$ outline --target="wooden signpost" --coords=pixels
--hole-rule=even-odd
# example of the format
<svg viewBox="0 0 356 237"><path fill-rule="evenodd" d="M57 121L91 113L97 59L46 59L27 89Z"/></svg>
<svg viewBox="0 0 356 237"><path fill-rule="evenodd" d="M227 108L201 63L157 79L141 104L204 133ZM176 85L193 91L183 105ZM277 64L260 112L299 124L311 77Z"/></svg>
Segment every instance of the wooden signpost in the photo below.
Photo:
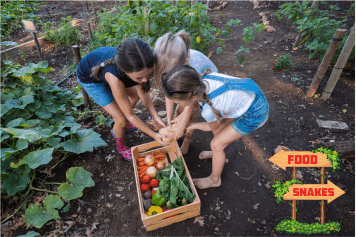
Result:
<svg viewBox="0 0 356 237"><path fill-rule="evenodd" d="M292 200L292 218L296 221L296 200L321 200L321 214L320 223L323 224L325 223L325 199L329 203L344 194L345 192L331 182L329 181L325 185L325 167L332 167L331 163L327 158L326 154L319 152L315 153L307 151L286 151L285 147L269 159L270 161L278 166L284 170L286 170L286 167L292 167L292 178L296 180L296 167L321 167L321 184L294 184L290 186L287 193L283 195L283 200Z"/></svg>
<svg viewBox="0 0 356 237"><path fill-rule="evenodd" d="M37 31L34 22L31 20L22 20L22 21L25 31L30 32L32 33L35 44L39 58L42 59L43 59L41 52L40 46L37 37Z"/></svg>

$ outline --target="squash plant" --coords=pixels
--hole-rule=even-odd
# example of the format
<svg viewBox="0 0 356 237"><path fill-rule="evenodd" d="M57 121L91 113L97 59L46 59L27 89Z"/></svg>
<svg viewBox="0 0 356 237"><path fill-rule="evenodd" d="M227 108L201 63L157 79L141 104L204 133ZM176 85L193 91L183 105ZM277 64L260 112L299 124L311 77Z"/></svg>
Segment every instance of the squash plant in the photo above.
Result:
<svg viewBox="0 0 356 237"><path fill-rule="evenodd" d="M190 34L191 44L191 48L198 50L205 53L214 42L218 42L219 46L216 51L219 55L225 47L224 44L226 40L234 39L241 36L236 36L231 38L227 38L232 30L231 27L238 26L241 21L238 19L232 19L220 29L213 26L209 23L209 19L206 13L207 9L206 4L195 1L191 8L191 2L185 1L179 1L175 7L170 1L145 1L145 3L139 2L130 2L128 5L116 7L119 13L115 16L106 12L99 14L98 32L95 32L95 37L98 42L97 47L108 45L117 45L124 39L130 37L139 37L147 41L153 47L158 38L167 32L174 33L184 30ZM247 43L255 37L254 31L259 34L264 27L263 24L254 23L253 26L246 27L243 31L243 40ZM146 33L144 25L147 20L149 21L149 31ZM144 4L147 4L148 11L147 16L144 16ZM244 55L239 55L238 61L242 63L244 59ZM244 48L243 52L248 53L248 49ZM236 54L240 53L241 51L236 52Z"/></svg>
<svg viewBox="0 0 356 237"><path fill-rule="evenodd" d="M36 64L30 63L26 66L15 64L10 61L4 61L5 67L1 69L1 125L0 129L1 145L1 192L3 200L10 199L15 195L21 195L23 202L17 209L14 214L7 218L2 223L11 217L22 208L25 214L24 220L30 225L40 228L49 220L58 217L58 209L62 208L62 199L67 201L81 197L83 189L94 185L91 174L80 167L70 168L67 173L67 178L70 183L43 183L47 187L53 184L60 185L57 192L50 188L46 189L35 187L38 181L34 180L39 171L50 173L58 164L74 153L78 154L88 151L93 151L93 148L107 145L101 138L99 134L90 129L81 129L81 125L76 121L74 108L83 104L82 94L75 95L69 90L60 88L39 74L48 72L53 69L48 66L48 62L43 61ZM27 200L36 193L36 191L54 194L46 197L44 207L33 204L27 207Z"/></svg>

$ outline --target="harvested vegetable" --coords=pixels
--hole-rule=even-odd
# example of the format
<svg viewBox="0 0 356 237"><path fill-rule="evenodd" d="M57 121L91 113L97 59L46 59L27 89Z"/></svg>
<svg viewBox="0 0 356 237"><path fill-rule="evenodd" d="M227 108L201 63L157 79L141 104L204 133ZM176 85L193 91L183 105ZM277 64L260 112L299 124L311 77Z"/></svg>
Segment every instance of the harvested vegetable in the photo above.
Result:
<svg viewBox="0 0 356 237"><path fill-rule="evenodd" d="M145 173L148 168L148 166L147 166L143 168L139 171L139 174Z"/></svg>
<svg viewBox="0 0 356 237"><path fill-rule="evenodd" d="M156 179L151 179L149 182L149 186L152 187L152 188L160 186L159 185L159 181Z"/></svg>
<svg viewBox="0 0 356 237"><path fill-rule="evenodd" d="M141 191L144 192L149 191L150 190L150 186L147 184L143 183L142 185L141 183Z"/></svg>
<svg viewBox="0 0 356 237"><path fill-rule="evenodd" d="M155 195L154 194L158 189L159 188L153 188L151 191L151 196Z"/></svg>
<svg viewBox="0 0 356 237"><path fill-rule="evenodd" d="M147 215L150 216L161 213L163 212L162 208L158 206L151 206L148 211Z"/></svg>
<svg viewBox="0 0 356 237"><path fill-rule="evenodd" d="M149 175L145 175L141 178L142 182L142 183L146 183L147 184L151 181L151 177Z"/></svg>
<svg viewBox="0 0 356 237"><path fill-rule="evenodd" d="M166 203L167 200L163 197L159 189L153 194L151 201L152 204L157 206L161 206Z"/></svg>
<svg viewBox="0 0 356 237"><path fill-rule="evenodd" d="M154 165L155 161L156 161L154 157L150 155L146 156L144 161L147 166L151 166Z"/></svg>
<svg viewBox="0 0 356 237"><path fill-rule="evenodd" d="M163 170L165 167L165 163L162 161L158 161L156 165L157 170Z"/></svg>
<svg viewBox="0 0 356 237"><path fill-rule="evenodd" d="M147 199L143 201L143 204L145 211L148 211L151 206L152 206L151 201L151 199Z"/></svg>
<svg viewBox="0 0 356 237"><path fill-rule="evenodd" d="M150 191L147 191L143 193L144 200L145 199L151 199L151 195Z"/></svg>
<svg viewBox="0 0 356 237"><path fill-rule="evenodd" d="M151 166L147 168L149 169L146 170L146 174L147 174L152 178L154 178L156 176L157 170L155 167Z"/></svg>

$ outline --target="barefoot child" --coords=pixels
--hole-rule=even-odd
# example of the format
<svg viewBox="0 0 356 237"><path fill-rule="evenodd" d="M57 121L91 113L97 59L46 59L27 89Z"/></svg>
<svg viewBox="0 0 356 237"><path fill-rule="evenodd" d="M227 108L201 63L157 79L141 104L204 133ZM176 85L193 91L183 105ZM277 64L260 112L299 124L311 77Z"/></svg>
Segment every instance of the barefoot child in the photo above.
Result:
<svg viewBox="0 0 356 237"><path fill-rule="evenodd" d="M154 58L152 50L146 42L138 38L129 38L122 41L117 48L113 47L105 47L99 48L91 52L82 59L79 64L77 69L78 81L95 102L111 115L115 122L111 132L116 142L118 152L127 160L131 160L131 151L124 143L124 135L125 129L135 129L135 126L153 138L162 145L168 145L161 140L166 136L154 132L147 127L135 114L133 109L140 98L154 119L156 123L164 127L165 125L158 115L155 109L148 93L150 86L149 79L153 76Z"/></svg>
<svg viewBox="0 0 356 237"><path fill-rule="evenodd" d="M225 155L224 150L229 144L245 135L262 126L268 118L269 112L269 106L263 93L256 83L250 79L242 79L218 73L211 73L207 71L202 77L190 66L183 65L174 68L168 73L162 77L165 95L176 103L187 106L199 101L202 112L202 117L208 122L202 123L196 123L191 125L186 128L187 132L197 129L204 131L213 131L214 137L210 144L212 152L212 172L210 176L206 178L193 179L196 186L201 189L213 187L217 187L221 185L221 175L225 162Z"/></svg>
<svg viewBox="0 0 356 237"><path fill-rule="evenodd" d="M156 83L161 90L163 87L161 77L163 73L167 73L176 66L187 64L190 65L201 74L207 69L211 68L214 72L218 72L217 68L209 58L200 52L192 49L190 49L191 43L190 38L188 33L184 31L181 31L176 34L166 33L157 40L154 51L156 60L154 76ZM174 120L179 121L179 125L174 138L177 139L184 135L184 130L189 122L196 122L196 118L199 107L198 102L191 105L193 106L186 107L179 105L177 106ZM194 130L189 131L191 132L185 134L185 138L181 147L182 154L186 154L188 151L190 143ZM166 107L168 124L173 120L173 111L174 103L166 97Z"/></svg>

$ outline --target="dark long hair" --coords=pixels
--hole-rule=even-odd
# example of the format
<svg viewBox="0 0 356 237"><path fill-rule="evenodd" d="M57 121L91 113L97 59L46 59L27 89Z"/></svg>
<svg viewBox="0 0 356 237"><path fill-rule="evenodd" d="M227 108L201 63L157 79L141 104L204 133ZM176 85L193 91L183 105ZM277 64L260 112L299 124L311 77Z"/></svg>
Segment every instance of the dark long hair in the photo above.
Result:
<svg viewBox="0 0 356 237"><path fill-rule="evenodd" d="M215 116L219 122L222 117L221 113L213 107L211 100L205 92L205 86L202 80L204 76L211 73L213 71L210 69L206 69L201 77L193 67L186 65L181 65L175 67L166 74L163 74L161 79L163 83L164 90L163 91L166 96L171 99L185 100L189 100L193 96L197 96L202 95L206 103L211 107L213 112Z"/></svg>
<svg viewBox="0 0 356 237"><path fill-rule="evenodd" d="M121 79L127 79L128 77L125 73L137 72L142 70L145 68L153 68L154 66L155 60L153 52L149 45L143 40L139 38L135 37L133 38L128 38L120 42L119 46L116 49L116 53L114 57L103 62L105 66L103 68L100 64L92 68L92 72L91 76L96 78L98 81L102 69L103 69L109 65L115 65L124 73ZM150 90L150 80L142 84L142 89L147 92Z"/></svg>

